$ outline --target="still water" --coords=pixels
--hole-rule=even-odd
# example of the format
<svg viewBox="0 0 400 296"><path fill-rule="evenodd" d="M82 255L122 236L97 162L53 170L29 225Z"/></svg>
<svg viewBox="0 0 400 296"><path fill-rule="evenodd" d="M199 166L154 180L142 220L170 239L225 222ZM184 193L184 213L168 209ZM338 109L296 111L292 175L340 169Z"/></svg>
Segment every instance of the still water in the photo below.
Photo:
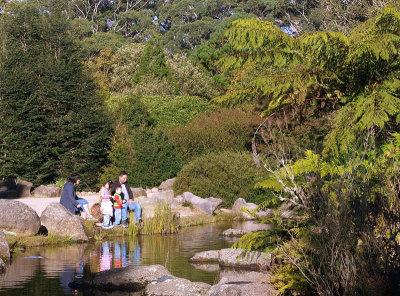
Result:
<svg viewBox="0 0 400 296"><path fill-rule="evenodd" d="M222 237L221 233L232 226L231 223L218 223L184 229L178 234L167 236L154 235L150 236L140 236L128 239L118 239L107 241L100 241L88 244L80 244L64 247L50 247L28 250L18 257L13 259L5 274L0 280L0 295L83 295L69 288L68 284L75 279L88 275L94 272L133 265L135 266L160 264L166 267L173 275L195 281L199 281L213 284L218 281L218 270L198 270L187 261L196 253L203 251L220 249L229 247L233 242Z"/></svg>

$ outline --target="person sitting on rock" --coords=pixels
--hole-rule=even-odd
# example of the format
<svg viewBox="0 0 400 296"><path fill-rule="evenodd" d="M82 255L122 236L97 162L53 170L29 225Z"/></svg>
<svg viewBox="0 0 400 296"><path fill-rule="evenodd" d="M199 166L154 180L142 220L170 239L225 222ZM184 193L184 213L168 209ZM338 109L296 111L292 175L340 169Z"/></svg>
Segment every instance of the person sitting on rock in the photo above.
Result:
<svg viewBox="0 0 400 296"><path fill-rule="evenodd" d="M79 185L81 177L79 174L72 174L69 178L68 182L64 184L62 194L60 199L60 203L73 214L78 214L82 209L86 214L87 219L92 220L96 220L90 213L87 200L80 198L76 197L76 190L75 186Z"/></svg>
<svg viewBox="0 0 400 296"><path fill-rule="evenodd" d="M102 186L100 190L101 204L101 213L104 215L102 228L103 227L105 229L109 229L113 227L112 223L111 222L111 218L113 215L113 209L112 198L111 194L110 187L113 182L109 180Z"/></svg>
<svg viewBox="0 0 400 296"><path fill-rule="evenodd" d="M123 208L123 204L126 203L126 200L122 199L121 195L122 191L122 187L121 186L117 186L116 188L115 186L115 193L113 197L114 201L113 208L114 206L114 226L120 226L121 224L121 209ZM123 225L124 227L126 226L124 225Z"/></svg>
<svg viewBox="0 0 400 296"><path fill-rule="evenodd" d="M127 183L128 177L128 175L126 171L121 171L118 178L113 184L111 191L112 195L114 193L117 186L121 186L122 188L122 198L127 202L123 204L122 211L122 224L124 227L128 227L128 209L134 211L135 222L138 223L141 219L142 208L141 208L140 204L134 201L132 192L128 182Z"/></svg>

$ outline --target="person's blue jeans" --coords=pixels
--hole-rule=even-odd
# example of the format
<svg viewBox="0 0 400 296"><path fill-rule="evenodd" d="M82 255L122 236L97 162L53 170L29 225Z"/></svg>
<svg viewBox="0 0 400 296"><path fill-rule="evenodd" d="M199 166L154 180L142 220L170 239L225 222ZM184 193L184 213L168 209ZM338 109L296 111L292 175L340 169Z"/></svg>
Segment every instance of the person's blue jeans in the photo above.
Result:
<svg viewBox="0 0 400 296"><path fill-rule="evenodd" d="M77 200L78 204L79 202L80 208L77 208L76 211L78 214L81 209L84 213L85 211L83 206L89 203L88 202L88 201L84 199L80 198L78 198Z"/></svg>
<svg viewBox="0 0 400 296"><path fill-rule="evenodd" d="M110 226L111 224L111 220L110 222L111 216L109 215L105 215L103 218L103 226L106 227Z"/></svg>
<svg viewBox="0 0 400 296"><path fill-rule="evenodd" d="M128 219L128 215L127 213L129 208L130 212L132 209L134 212L134 216L137 224L141 218L141 212L142 210L140 204L136 202L134 202L130 204L126 203L123 204L122 213L122 221L126 221Z"/></svg>
<svg viewBox="0 0 400 296"><path fill-rule="evenodd" d="M121 223L121 210L123 209L115 209L114 212L115 221L114 219L114 225L120 225Z"/></svg>

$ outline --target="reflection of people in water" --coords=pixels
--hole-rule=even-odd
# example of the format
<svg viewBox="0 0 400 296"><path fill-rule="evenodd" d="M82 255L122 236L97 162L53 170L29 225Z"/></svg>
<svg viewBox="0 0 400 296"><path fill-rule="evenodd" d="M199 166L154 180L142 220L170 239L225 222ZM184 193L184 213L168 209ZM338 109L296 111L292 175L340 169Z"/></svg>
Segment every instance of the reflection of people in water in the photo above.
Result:
<svg viewBox="0 0 400 296"><path fill-rule="evenodd" d="M140 264L141 254L141 249L139 244L135 243L133 252L132 265L137 266L141 265Z"/></svg>
<svg viewBox="0 0 400 296"><path fill-rule="evenodd" d="M100 258L100 271L103 271L111 269L112 261L112 255L110 252L110 242L103 242L102 245L102 254Z"/></svg>

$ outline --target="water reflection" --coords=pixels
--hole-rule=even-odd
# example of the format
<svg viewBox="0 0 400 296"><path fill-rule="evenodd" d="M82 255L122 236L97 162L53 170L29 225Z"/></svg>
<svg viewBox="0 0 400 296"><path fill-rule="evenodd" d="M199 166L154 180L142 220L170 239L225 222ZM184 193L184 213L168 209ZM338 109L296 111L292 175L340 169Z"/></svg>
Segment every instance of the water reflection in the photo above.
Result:
<svg viewBox="0 0 400 296"><path fill-rule="evenodd" d="M173 275L195 281L199 281L214 284L218 278L218 270L214 268L202 270L197 269L189 263L188 259L198 252L226 248L232 244L221 237L221 233L232 225L222 223L190 228L182 231L178 235L166 236L155 235L149 236L143 236L127 239L120 238L109 241L99 241L88 244L81 244L68 247L48 248L40 248L26 251L22 257L14 258L5 275L0 281L0 295L82 295L76 291L72 290L68 285L73 280L84 276L89 277L96 272L133 265L150 265L159 264L165 266ZM35 258L26 258L30 256L42 256Z"/></svg>

